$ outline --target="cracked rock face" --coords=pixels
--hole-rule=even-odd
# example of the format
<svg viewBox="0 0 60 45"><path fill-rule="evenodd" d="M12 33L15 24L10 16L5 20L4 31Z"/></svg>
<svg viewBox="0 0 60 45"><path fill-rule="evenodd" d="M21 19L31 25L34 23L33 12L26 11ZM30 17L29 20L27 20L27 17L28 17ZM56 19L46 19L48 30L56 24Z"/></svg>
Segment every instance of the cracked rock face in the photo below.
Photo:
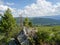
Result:
<svg viewBox="0 0 60 45"><path fill-rule="evenodd" d="M18 40L21 44L22 45L29 45L29 40L28 40L26 35L25 35L24 31L21 31L17 38Z"/></svg>
<svg viewBox="0 0 60 45"><path fill-rule="evenodd" d="M28 37L32 36L33 37L34 37L35 31L36 30L32 30L27 28L28 29L25 28L22 30L21 31L16 38L16 39L11 41L12 42L8 44L11 45L17 45L19 43L19 45L30 45L30 40L29 42ZM17 43L15 42L19 42ZM17 41L16 40L17 39Z"/></svg>
<svg viewBox="0 0 60 45"><path fill-rule="evenodd" d="M17 45L15 42L15 40L11 40L9 43L9 45Z"/></svg>

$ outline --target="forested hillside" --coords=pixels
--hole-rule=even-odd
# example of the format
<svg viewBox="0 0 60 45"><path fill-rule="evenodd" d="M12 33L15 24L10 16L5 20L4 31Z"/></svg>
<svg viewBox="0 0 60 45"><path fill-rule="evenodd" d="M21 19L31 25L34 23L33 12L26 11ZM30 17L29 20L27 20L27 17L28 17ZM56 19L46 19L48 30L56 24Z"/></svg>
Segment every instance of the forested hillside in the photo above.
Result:
<svg viewBox="0 0 60 45"><path fill-rule="evenodd" d="M29 17L30 20L33 24L38 25L60 25L60 20L53 19L49 18L45 18L37 17L31 17L33 18ZM15 17L17 23L19 24L20 22L20 17ZM23 17L23 21L24 19L26 17Z"/></svg>

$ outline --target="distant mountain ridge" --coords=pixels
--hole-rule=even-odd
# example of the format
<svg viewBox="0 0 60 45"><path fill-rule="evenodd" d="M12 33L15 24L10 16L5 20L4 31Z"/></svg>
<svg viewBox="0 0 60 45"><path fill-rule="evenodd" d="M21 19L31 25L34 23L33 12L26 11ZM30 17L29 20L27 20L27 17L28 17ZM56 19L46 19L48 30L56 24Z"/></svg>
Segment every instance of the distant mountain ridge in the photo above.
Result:
<svg viewBox="0 0 60 45"><path fill-rule="evenodd" d="M41 18L50 18L58 20L60 20L60 15L56 15L54 16L44 16Z"/></svg>
<svg viewBox="0 0 60 45"><path fill-rule="evenodd" d="M53 19L49 18L45 18L37 17L28 17L32 22L33 24L42 25L60 25L60 20ZM15 17L17 23L20 24L20 17ZM24 18L23 19L24 21Z"/></svg>
<svg viewBox="0 0 60 45"><path fill-rule="evenodd" d="M57 16L50 16L38 17L28 17L32 22L33 24L42 25L60 25L60 15L55 15ZM20 17L13 17L16 19L16 23L19 24L20 24ZM23 17L23 21L24 19L26 17ZM1 22L1 17L0 20Z"/></svg>

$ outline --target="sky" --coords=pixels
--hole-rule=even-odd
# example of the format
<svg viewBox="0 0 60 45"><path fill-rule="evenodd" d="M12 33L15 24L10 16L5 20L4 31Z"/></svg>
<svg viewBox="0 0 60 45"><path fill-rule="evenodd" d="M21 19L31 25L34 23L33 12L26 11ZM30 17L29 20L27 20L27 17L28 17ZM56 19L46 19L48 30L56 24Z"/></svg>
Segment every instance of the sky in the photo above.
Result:
<svg viewBox="0 0 60 45"><path fill-rule="evenodd" d="M11 12L12 10L12 15L15 17L19 17L17 16L21 15L25 17L36 17L47 16L51 16L60 15L60 0L0 0L0 13L3 14L3 12L7 10L7 8L10 8Z"/></svg>

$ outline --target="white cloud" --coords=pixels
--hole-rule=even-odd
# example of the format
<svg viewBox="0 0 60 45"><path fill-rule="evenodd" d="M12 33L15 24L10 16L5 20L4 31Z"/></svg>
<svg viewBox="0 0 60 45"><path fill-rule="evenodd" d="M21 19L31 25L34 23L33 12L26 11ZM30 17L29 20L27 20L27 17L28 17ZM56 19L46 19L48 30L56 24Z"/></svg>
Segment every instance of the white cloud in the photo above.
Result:
<svg viewBox="0 0 60 45"><path fill-rule="evenodd" d="M14 3L7 3L9 2L5 3L10 6L10 5L14 5Z"/></svg>
<svg viewBox="0 0 60 45"><path fill-rule="evenodd" d="M8 6L2 5L0 5L0 11L4 11L8 9L9 8L12 12L16 11L14 9Z"/></svg>
<svg viewBox="0 0 60 45"><path fill-rule="evenodd" d="M14 8L8 7L10 6L4 5L4 4L3 0L0 0L0 14L3 14L4 12L5 11L9 8L12 12L12 14L16 13L16 9ZM13 3L9 4L11 3L8 4L13 5ZM15 16L14 14L13 16Z"/></svg>
<svg viewBox="0 0 60 45"><path fill-rule="evenodd" d="M18 11L21 15L21 12L23 16L33 17L40 16L51 16L56 15L60 15L60 3L52 4L52 2L49 2L45 0L37 0L36 3L34 3L25 7L23 10Z"/></svg>
<svg viewBox="0 0 60 45"><path fill-rule="evenodd" d="M2 1L0 1L0 10L5 11L7 8L10 8L12 10L13 16L17 17L19 14L22 14L25 18L27 15L28 17L37 17L38 16L39 17L39 16L53 16L53 15L60 15L60 3L57 2L56 4L52 4L52 2L49 2L45 0L36 0L36 3L32 3L31 5L28 5L24 7L24 9L15 9L15 8L11 8L11 7L9 7L9 5L14 5L14 3L7 3L7 5L4 5ZM8 5L8 6L7 6Z"/></svg>
<svg viewBox="0 0 60 45"><path fill-rule="evenodd" d="M5 10L9 7L8 6L0 5L0 10L4 11Z"/></svg>
<svg viewBox="0 0 60 45"><path fill-rule="evenodd" d="M15 8L12 8L8 6L4 5L0 5L0 14L4 14L2 13L7 10L9 8L12 12L13 16L17 16L13 14L15 13L16 14L17 13Z"/></svg>

